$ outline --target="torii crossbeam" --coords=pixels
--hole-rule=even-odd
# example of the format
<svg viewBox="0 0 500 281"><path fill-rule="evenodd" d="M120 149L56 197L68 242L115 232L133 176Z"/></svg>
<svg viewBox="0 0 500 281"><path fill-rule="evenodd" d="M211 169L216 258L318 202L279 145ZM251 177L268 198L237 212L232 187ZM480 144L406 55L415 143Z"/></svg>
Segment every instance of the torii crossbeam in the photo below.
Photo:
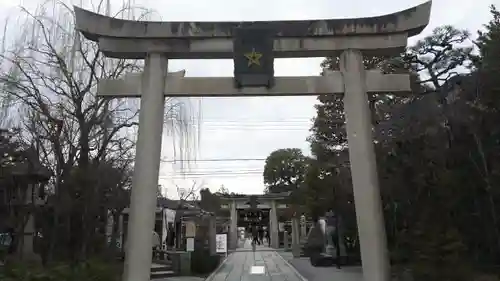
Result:
<svg viewBox="0 0 500 281"><path fill-rule="evenodd" d="M256 88L247 88L235 89L232 77L186 77L182 76L177 73L168 74L165 83L169 86L164 89L164 96L169 97L237 97L262 96L300 96L330 94L343 94L345 87L344 80L341 71L332 71L326 70L324 76L296 77L275 77L276 83L274 87L269 89L264 87ZM122 79L101 80L98 85L98 95L107 98L118 98L133 97L140 98L142 95L142 73L129 73ZM410 82L408 74L383 74L379 71L374 70L370 71L366 71L365 84L368 93L396 93L401 94L406 92L410 92Z"/></svg>

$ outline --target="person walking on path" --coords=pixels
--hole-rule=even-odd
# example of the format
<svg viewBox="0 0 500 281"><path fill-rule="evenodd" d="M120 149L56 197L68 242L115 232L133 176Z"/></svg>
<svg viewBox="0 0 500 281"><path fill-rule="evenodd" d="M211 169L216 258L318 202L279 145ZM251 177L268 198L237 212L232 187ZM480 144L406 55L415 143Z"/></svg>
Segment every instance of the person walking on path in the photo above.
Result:
<svg viewBox="0 0 500 281"><path fill-rule="evenodd" d="M255 243L255 245L259 244L260 245L258 238L258 231L256 226L253 226L252 231L252 243Z"/></svg>
<svg viewBox="0 0 500 281"><path fill-rule="evenodd" d="M264 234L264 230L260 227L258 230L258 235L259 245L264 244L263 242Z"/></svg>

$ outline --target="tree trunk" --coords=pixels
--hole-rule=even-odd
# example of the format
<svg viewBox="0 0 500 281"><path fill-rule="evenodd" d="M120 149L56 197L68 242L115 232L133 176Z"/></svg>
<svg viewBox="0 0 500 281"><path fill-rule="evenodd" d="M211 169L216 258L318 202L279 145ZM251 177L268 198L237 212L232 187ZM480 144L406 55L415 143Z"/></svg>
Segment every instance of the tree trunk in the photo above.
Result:
<svg viewBox="0 0 500 281"><path fill-rule="evenodd" d="M54 207L51 211L52 215L53 221L52 227L50 228L49 241L44 259L45 263L50 263L54 260L54 256L55 246L58 236L59 222L59 216Z"/></svg>
<svg viewBox="0 0 500 281"><path fill-rule="evenodd" d="M478 152L481 158L481 162L484 173L483 177L486 185L486 189L488 196L488 202L490 213L492 219L493 229L495 237L495 242L497 249L495 252L500 253L500 234L498 220L496 212L496 206L495 201L492 194L492 185L490 179L490 174L488 164L482 143L480 139L477 134L473 133L474 140L476 144ZM479 171L481 169L478 167Z"/></svg>
<svg viewBox="0 0 500 281"><path fill-rule="evenodd" d="M113 224L112 225L111 233L110 238L111 236L109 248L112 250L114 254L118 249L116 246L116 244L118 240L119 231L120 217L121 211L116 211L112 213Z"/></svg>

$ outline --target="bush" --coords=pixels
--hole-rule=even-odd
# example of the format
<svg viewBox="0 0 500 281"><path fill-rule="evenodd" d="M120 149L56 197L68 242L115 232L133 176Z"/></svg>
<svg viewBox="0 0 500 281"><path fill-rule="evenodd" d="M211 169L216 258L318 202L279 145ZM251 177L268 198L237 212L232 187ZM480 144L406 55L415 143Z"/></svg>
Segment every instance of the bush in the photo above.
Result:
<svg viewBox="0 0 500 281"><path fill-rule="evenodd" d="M7 263L0 271L0 280L5 281L119 281L121 278L122 265L116 263L112 264L98 260L89 260L89 261L73 266L63 263L56 264L44 267L40 265L21 263Z"/></svg>
<svg viewBox="0 0 500 281"><path fill-rule="evenodd" d="M207 249L202 250L197 250L191 253L191 269L193 273L198 274L203 274L201 275L209 274L215 270L218 266L220 262L220 255L210 255L210 251Z"/></svg>
<svg viewBox="0 0 500 281"><path fill-rule="evenodd" d="M305 246L304 244L304 249L305 251L307 256L316 255L318 255L323 251L325 242L325 237L322 230L320 225L316 222L312 227L307 237L307 240Z"/></svg>

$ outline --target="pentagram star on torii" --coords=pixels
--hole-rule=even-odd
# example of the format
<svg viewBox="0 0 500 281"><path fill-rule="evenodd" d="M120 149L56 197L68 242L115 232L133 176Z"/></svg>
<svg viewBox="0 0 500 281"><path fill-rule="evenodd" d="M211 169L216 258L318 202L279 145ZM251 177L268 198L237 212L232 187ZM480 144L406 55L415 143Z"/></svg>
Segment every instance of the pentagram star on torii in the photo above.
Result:
<svg viewBox="0 0 500 281"><path fill-rule="evenodd" d="M252 52L244 54L244 55L248 60L248 65L249 67L254 64L261 66L260 65L260 58L262 57L262 53L256 52L254 47L252 50Z"/></svg>

